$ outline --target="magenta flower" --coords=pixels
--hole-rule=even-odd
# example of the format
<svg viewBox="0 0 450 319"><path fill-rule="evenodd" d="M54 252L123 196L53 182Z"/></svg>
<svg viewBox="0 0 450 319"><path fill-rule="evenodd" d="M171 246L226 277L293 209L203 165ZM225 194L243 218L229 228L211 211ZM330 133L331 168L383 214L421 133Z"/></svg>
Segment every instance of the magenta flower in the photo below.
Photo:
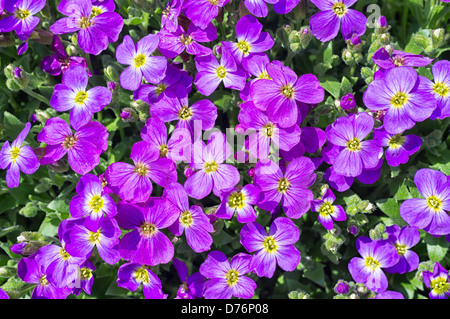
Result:
<svg viewBox="0 0 450 319"><path fill-rule="evenodd" d="M211 23L213 19L217 17L220 8L226 5L230 0L185 0L182 8L183 8L187 18L198 27L204 30L210 22Z"/></svg>
<svg viewBox="0 0 450 319"><path fill-rule="evenodd" d="M70 110L70 124L74 129L78 129L84 125L91 121L93 114L100 111L111 102L112 94L110 90L106 87L98 86L91 88L88 91L87 88L89 77L84 67L77 65L71 67L63 73L62 79L62 83L55 86L50 102L52 107L59 112L62 112Z"/></svg>
<svg viewBox="0 0 450 319"><path fill-rule="evenodd" d="M118 13L106 11L101 13L93 4L91 0L78 0L72 1L64 0L59 3L57 8L59 12L67 16L56 21L49 29L52 33L57 35L61 34L70 33L78 31L77 42L80 48L86 53L96 55L107 49L109 44L117 41L124 24L122 17Z"/></svg>
<svg viewBox="0 0 450 319"><path fill-rule="evenodd" d="M36 0L32 1L28 0L17 0L13 1L4 1L4 9L8 12L12 14L0 20L0 31L5 33L10 32L14 30L21 41L25 41L31 36L33 32L35 27L39 24L40 18L33 16L35 15L44 8L46 1L44 0Z"/></svg>
<svg viewBox="0 0 450 319"><path fill-rule="evenodd" d="M269 160L260 160L255 166L255 175L253 180L254 184L260 188L262 194L256 206L268 211L272 211L277 207L280 202L284 212L288 217L298 219L310 209L311 202L314 198L312 191L307 188L312 186L316 180L315 167L312 161L306 157L300 157L295 159L287 165L285 172L283 172L279 165Z"/></svg>
<svg viewBox="0 0 450 319"><path fill-rule="evenodd" d="M40 161L42 165L50 164L60 160L63 156L67 154L70 167L77 173L83 175L87 174L100 163L100 156L108 147L107 143L108 133L105 127L98 122L92 121L73 132L68 124L62 119L55 117L47 120L43 129L37 136L37 141L46 143L45 150L45 154Z"/></svg>
<svg viewBox="0 0 450 319"><path fill-rule="evenodd" d="M327 141L332 144L338 146L337 154L332 161L334 171L339 174L348 177L358 177L363 171L363 169L373 168L377 166L383 153L382 147L376 145L373 140L364 140L371 132L374 126L374 118L367 113L359 113L357 116L352 113L345 117L340 117L332 124L327 127L326 132Z"/></svg>
<svg viewBox="0 0 450 319"><path fill-rule="evenodd" d="M294 271L301 260L300 251L293 245L299 240L300 232L292 220L286 217L278 217L272 222L268 233L259 223L248 223L244 225L240 233L241 238L240 242L245 247L248 252L256 252L252 257L250 266L259 277L265 277L272 278L278 264L283 271Z"/></svg>
<svg viewBox="0 0 450 319"><path fill-rule="evenodd" d="M184 233L188 244L195 252L199 253L210 250L213 240L210 234L215 230L209 218L203 211L201 207L196 205L189 206L189 200L188 195L182 185L178 183L173 183L164 189L164 197L174 205L169 207L169 209L180 217L168 228L175 236L180 236Z"/></svg>
<svg viewBox="0 0 450 319"><path fill-rule="evenodd" d="M222 191L220 198L221 198L221 203L215 213L216 218L231 219L236 213L237 222L244 223L254 222L257 217L257 214L253 206L258 202L260 191L258 187L252 184L248 184L239 189L235 188Z"/></svg>
<svg viewBox="0 0 450 319"><path fill-rule="evenodd" d="M236 167L224 162L231 156L231 150L224 133L214 132L210 135L208 146L201 140L196 141L193 146L193 152L191 161L189 165L196 170L193 174L188 177L184 185L189 196L198 199L202 199L209 195L212 191L216 196L220 196L221 191L235 186L240 180L240 174Z"/></svg>
<svg viewBox="0 0 450 319"><path fill-rule="evenodd" d="M79 278L77 279L75 287L73 287L72 292L73 295L78 296L83 290L86 294L91 295L94 278L93 273L96 269L96 268L92 262L88 259L84 263L80 265L80 269Z"/></svg>
<svg viewBox="0 0 450 319"><path fill-rule="evenodd" d="M222 46L232 54L240 64L242 60L247 58L255 53L261 53L270 50L274 44L274 41L268 32L262 32L263 26L258 20L258 19L251 15L246 15L239 19L236 25L236 34L237 42L221 41Z"/></svg>
<svg viewBox="0 0 450 319"><path fill-rule="evenodd" d="M383 147L387 147L385 154L385 157L389 165L394 167L408 162L410 156L415 153L419 150L422 144L422 137L415 135L407 135L403 136L402 134L390 134L385 131L383 127L380 127L373 130L373 139L375 143L379 146Z"/></svg>
<svg viewBox="0 0 450 319"><path fill-rule="evenodd" d="M132 291L136 291L138 287L142 284L143 291L145 299L166 299L167 295L163 293L161 280L148 268L148 266L137 263L126 263L120 266L118 273L117 285L122 288Z"/></svg>
<svg viewBox="0 0 450 319"><path fill-rule="evenodd" d="M118 202L118 213L115 218L121 228L127 229L131 230L122 237L119 244L120 255L124 260L139 264L153 266L167 263L174 257L174 248L172 243L162 230L172 225L179 217L179 213L168 206L172 204L163 199L151 197L144 205L140 206L123 202Z"/></svg>
<svg viewBox="0 0 450 319"><path fill-rule="evenodd" d="M321 102L324 98L324 91L315 75L311 74L305 74L299 77L289 68L272 62L266 66L268 75L270 79L259 79L252 84L250 91L250 97L253 101L256 107L265 112L269 119L283 128L290 127L297 123L298 115L298 109L297 102L301 102L309 104L316 104Z"/></svg>
<svg viewBox="0 0 450 319"><path fill-rule="evenodd" d="M329 41L335 38L338 34L340 29L343 37L345 41L350 40L354 35L359 36L363 35L366 30L367 19L363 13L349 8L358 1L356 0L311 0L311 2L317 6L321 10L310 18L310 25L311 33L318 39L323 42Z"/></svg>
<svg viewBox="0 0 450 319"><path fill-rule="evenodd" d="M165 57L173 59L184 51L191 55L205 55L212 54L212 50L208 47L198 44L200 43L216 41L217 37L217 28L210 22L204 30L203 30L191 23L190 23L186 32L181 25L174 31L167 31L163 29L159 32L160 41L158 46L159 50Z"/></svg>
<svg viewBox="0 0 450 319"><path fill-rule="evenodd" d="M177 295L174 299L194 299L203 297L203 285L206 278L198 272L193 273L188 277L189 272L186 264L180 260L176 258L172 259L173 265L176 270L180 280L182 283L177 291Z"/></svg>
<svg viewBox="0 0 450 319"><path fill-rule="evenodd" d="M422 271L423 280L427 288L431 289L428 296L432 299L447 299L450 295L450 279L447 271L440 263L436 262L432 272L428 271Z"/></svg>
<svg viewBox="0 0 450 319"><path fill-rule="evenodd" d="M198 72L195 77L194 82L199 92L207 97L212 94L222 82L225 88L240 90L244 88L247 78L245 73L237 64L233 56L226 49L222 49L222 54L219 63L214 55L196 56L195 61Z"/></svg>
<svg viewBox="0 0 450 319"><path fill-rule="evenodd" d="M417 269L419 264L419 257L416 252L412 251L411 248L417 244L418 244L421 238L419 230L413 227L408 226L404 226L400 228L398 225L393 225L386 228L386 232L389 236L387 240L391 244L395 247L399 256L398 262L394 265L390 267L385 269L387 273L398 273L403 274Z"/></svg>
<svg viewBox="0 0 450 319"><path fill-rule="evenodd" d="M243 3L250 13L257 17L266 17L269 11L267 4L275 4L280 0L244 0Z"/></svg>
<svg viewBox="0 0 450 319"><path fill-rule="evenodd" d="M203 295L205 299L230 299L233 297L247 299L252 298L254 294L257 284L253 281L254 280L244 275L253 271L250 266L251 256L244 253L238 253L229 260L223 252L219 251L211 251L208 255L204 262L200 266L200 274L208 279L204 282L204 290Z"/></svg>
<svg viewBox="0 0 450 319"><path fill-rule="evenodd" d="M264 53L256 53L251 55L247 58L242 61L242 66L249 75L255 77L247 81L245 86L243 90L241 90L240 95L241 99L247 103L250 99L250 95L249 97L251 87L256 80L261 79L271 79L267 72L266 66L270 63L269 57ZM278 61L273 61L276 63Z"/></svg>
<svg viewBox="0 0 450 319"><path fill-rule="evenodd" d="M450 117L450 61L446 60L442 60L437 62L433 65L432 69L434 80L433 82L429 81L425 81L428 85L428 89L433 93L436 99L437 103L437 108L433 113L430 118L433 119L442 119Z"/></svg>
<svg viewBox="0 0 450 319"><path fill-rule="evenodd" d="M403 202L400 207L400 215L409 225L425 231L434 236L438 236L450 234L450 217L448 214L450 211L450 184L445 174L436 170L425 168L417 171L414 177L414 182L423 198L418 198L408 199Z"/></svg>
<svg viewBox="0 0 450 319"><path fill-rule="evenodd" d="M421 122L429 118L438 105L433 95L426 86L426 78L422 76L418 76L416 71L411 67L401 67L387 70L385 74L384 78L375 80L370 83L364 94L363 99L365 105L372 111L386 111L383 120L384 127L387 132L391 134L399 134L413 127L416 122Z"/></svg>
<svg viewBox="0 0 450 319"><path fill-rule="evenodd" d="M364 283L369 290L379 293L385 292L388 286L388 281L383 269L394 266L398 262L399 258L395 247L384 240L372 241L369 237L360 236L356 242L356 247L361 257L355 257L351 259L348 265L348 269L353 279L354 280L359 283Z"/></svg>
<svg viewBox="0 0 450 319"><path fill-rule="evenodd" d="M6 180L8 188L15 188L19 186L20 182L20 172L27 174L32 174L36 172L40 166L38 158L29 145L22 145L31 128L31 124L27 122L24 129L19 134L14 141L10 145L9 141L5 141L0 152L0 169L7 169L6 176Z"/></svg>
<svg viewBox="0 0 450 319"><path fill-rule="evenodd" d="M118 189L117 195L123 200L135 203L145 202L151 194L153 189L152 181L161 186L165 187L177 180L176 165L171 159L165 158L160 158L160 152L145 141L141 141L135 143L132 147L130 158L133 162L133 164L122 162L117 162L110 164L105 173L109 185Z"/></svg>
<svg viewBox="0 0 450 319"><path fill-rule="evenodd" d="M184 0L169 0L165 8L162 13L161 20L161 28L170 32L174 32L177 30L178 26L178 17L179 17L181 13Z"/></svg>
<svg viewBox="0 0 450 319"><path fill-rule="evenodd" d="M134 91L137 90L142 83L143 78L149 82L154 84L158 83L164 78L167 67L167 58L160 56L152 56L151 54L157 49L159 41L159 36L155 34L149 34L138 41L136 45L134 43L132 38L128 35L125 36L123 42L117 47L116 54L116 58L118 62L125 65L130 65L120 74L120 83L123 88Z"/></svg>
<svg viewBox="0 0 450 319"><path fill-rule="evenodd" d="M332 190L328 188L323 195L321 199L316 199L311 202L311 210L319 213L318 218L319 222L328 230L333 229L333 220L338 221L346 221L347 217L346 213L342 206L333 204L336 199L336 197L332 191Z"/></svg>

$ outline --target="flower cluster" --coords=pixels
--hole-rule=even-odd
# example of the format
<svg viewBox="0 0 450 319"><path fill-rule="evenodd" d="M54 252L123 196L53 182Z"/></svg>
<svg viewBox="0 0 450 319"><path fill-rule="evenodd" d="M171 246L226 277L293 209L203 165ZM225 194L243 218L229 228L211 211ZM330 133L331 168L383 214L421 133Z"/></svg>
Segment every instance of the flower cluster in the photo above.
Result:
<svg viewBox="0 0 450 319"><path fill-rule="evenodd" d="M5 141L0 152L0 168L5 171L8 188L20 187L25 175L55 173L66 163L72 189L67 199L67 215L61 215L54 239L34 245L26 240L11 249L21 256L16 273L22 281L35 285L30 298L62 299L93 291L97 267L115 266L115 285L129 291L142 291L145 298L214 299L253 298L263 277L272 279L280 272L303 271L312 262L305 249L326 250L333 262L338 249L344 242L340 229L348 225L348 234L358 235L372 204L347 200L351 191L385 181L422 151L428 142L417 127L422 123L445 121L450 117L450 62L393 49L390 43L371 50L372 79L357 92L356 88L337 96L327 81L326 63L300 75L295 65L273 55L281 34L266 31L269 13L281 16L309 14L309 24L299 41L317 41L317 55L331 41L341 41L355 54L362 50L367 29L367 17L355 8L356 0L312 0L308 11L304 0L171 0L141 5L140 9L161 5L153 14L161 28L149 28L145 12L139 33L131 27L137 24L123 16L137 10L118 8L113 0L63 0L56 6L57 13L41 27L49 29L50 51L39 63L44 74L54 82L45 115L35 124L28 122L12 143ZM375 298L401 298L388 281L389 274L418 271L421 260L414 250L423 236L450 238L450 176L436 166L414 170L414 183L405 186L407 194L398 205L398 214L391 214L385 230L356 238L355 253L347 264L348 278L372 293ZM14 31L20 41L32 41L46 1L5 0L0 32L7 33ZM438 263L420 275L432 299L450 296L448 271ZM162 275L173 265L181 282L175 296L171 296ZM317 231L325 244L301 243L301 232ZM224 227L233 231L233 249L226 249L219 242ZM27 93L21 68L10 77ZM348 285L340 282L335 291L342 296L350 294ZM227 118L232 118L232 133L223 131ZM197 271L189 269L186 264L196 258ZM380 18L376 32L387 32ZM114 149L116 143L122 143L121 157ZM104 78L96 64L105 63ZM222 96L232 96L227 107ZM113 121L105 121L103 115L114 116ZM125 102L134 107L120 109ZM332 104L328 92L337 100ZM0 298L8 296L0 289ZM312 271L304 271L308 279ZM325 110L325 117L316 119Z"/></svg>

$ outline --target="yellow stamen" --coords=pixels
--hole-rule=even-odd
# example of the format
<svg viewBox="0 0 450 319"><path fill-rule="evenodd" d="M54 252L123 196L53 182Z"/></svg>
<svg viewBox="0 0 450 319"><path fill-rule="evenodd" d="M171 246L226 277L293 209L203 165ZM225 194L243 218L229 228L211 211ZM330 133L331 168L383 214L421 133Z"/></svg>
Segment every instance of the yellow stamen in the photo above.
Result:
<svg viewBox="0 0 450 319"><path fill-rule="evenodd" d="M449 94L450 90L449 85L448 87L445 83L439 82L433 86L433 88L434 92L439 95L443 97L447 97Z"/></svg>
<svg viewBox="0 0 450 319"><path fill-rule="evenodd" d="M25 20L27 18L31 15L31 12L26 9L17 9L14 13L14 14L17 18L21 20Z"/></svg>
<svg viewBox="0 0 450 319"><path fill-rule="evenodd" d="M272 236L268 236L264 239L263 244L263 246L267 253L272 253L276 252L277 248L276 242L274 238Z"/></svg>
<svg viewBox="0 0 450 319"><path fill-rule="evenodd" d="M278 192L282 193L286 193L290 187L290 183L287 178L284 177L280 179L278 183L278 187L277 188Z"/></svg>
<svg viewBox="0 0 450 319"><path fill-rule="evenodd" d="M409 100L409 96L406 94L402 92L399 92L393 96L391 100L391 105L395 108L402 108Z"/></svg>
<svg viewBox="0 0 450 319"><path fill-rule="evenodd" d="M77 140L78 139L74 136L67 136L62 144L63 148L66 149L71 149L76 144Z"/></svg>
<svg viewBox="0 0 450 319"><path fill-rule="evenodd" d="M220 79L224 79L227 75L227 71L226 70L223 66L219 66L216 70L217 75Z"/></svg>
<svg viewBox="0 0 450 319"><path fill-rule="evenodd" d="M148 237L153 236L157 231L157 230L156 226L150 223L145 222L141 225L140 230L142 235Z"/></svg>
<svg viewBox="0 0 450 319"><path fill-rule="evenodd" d="M226 273L225 278L226 276L226 281L229 287L231 287L237 283L239 279L239 274L235 269L231 269Z"/></svg>
<svg viewBox="0 0 450 319"><path fill-rule="evenodd" d="M290 99L292 99L294 96L295 91L292 85L290 84L281 87L281 93L286 97Z"/></svg>
<svg viewBox="0 0 450 319"><path fill-rule="evenodd" d="M146 55L142 54L137 54L134 58L133 60L135 68L139 68L145 65L146 61Z"/></svg>
<svg viewBox="0 0 450 319"><path fill-rule="evenodd" d="M88 97L88 96L87 92L83 91L79 91L75 96L74 101L75 99L75 103L80 104L84 104L84 103Z"/></svg>
<svg viewBox="0 0 450 319"><path fill-rule="evenodd" d="M12 149L11 147L10 153L10 157L13 162L15 162L18 158L20 155L21 149L17 147L13 147Z"/></svg>
<svg viewBox="0 0 450 319"><path fill-rule="evenodd" d="M370 256L366 258L365 263L366 267L373 271L377 270L380 266L380 264L377 260Z"/></svg>
<svg viewBox="0 0 450 319"><path fill-rule="evenodd" d="M245 196L243 193L237 192L233 192L230 196L228 201L228 205L233 209L242 209L245 205Z"/></svg>
<svg viewBox="0 0 450 319"><path fill-rule="evenodd" d="M218 165L215 161L204 162L204 171L207 173L212 173L218 170L219 166Z"/></svg>
<svg viewBox="0 0 450 319"><path fill-rule="evenodd" d="M396 134L389 140L388 144L390 148L396 149L400 147L404 144L405 140L405 136L404 138L401 134Z"/></svg>
<svg viewBox="0 0 450 319"><path fill-rule="evenodd" d="M348 141L347 144L347 148L348 150L353 152L358 151L360 151L362 147L362 144L358 138L354 138L354 139Z"/></svg>
<svg viewBox="0 0 450 319"><path fill-rule="evenodd" d="M188 106L183 106L178 113L178 118L182 120L188 120L192 118L193 114L192 109Z"/></svg>
<svg viewBox="0 0 450 319"><path fill-rule="evenodd" d="M426 204L427 202L428 207L436 212L438 212L442 210L442 200L438 198L439 197L432 195L434 196L431 196L426 199Z"/></svg>
<svg viewBox="0 0 450 319"><path fill-rule="evenodd" d="M147 165L143 163L139 163L135 165L134 172L143 177L145 177L148 173L149 169Z"/></svg>
<svg viewBox="0 0 450 319"><path fill-rule="evenodd" d="M347 13L347 7L344 3L338 2L337 2L333 5L332 9L338 17L341 17Z"/></svg>
<svg viewBox="0 0 450 319"><path fill-rule="evenodd" d="M188 210L181 213L180 216L179 220L182 226L186 228L192 226L193 222L193 220L191 212Z"/></svg>
<svg viewBox="0 0 450 319"><path fill-rule="evenodd" d="M243 52L244 55L248 55L251 49L251 45L245 41L242 40L237 43L237 45L238 49Z"/></svg>

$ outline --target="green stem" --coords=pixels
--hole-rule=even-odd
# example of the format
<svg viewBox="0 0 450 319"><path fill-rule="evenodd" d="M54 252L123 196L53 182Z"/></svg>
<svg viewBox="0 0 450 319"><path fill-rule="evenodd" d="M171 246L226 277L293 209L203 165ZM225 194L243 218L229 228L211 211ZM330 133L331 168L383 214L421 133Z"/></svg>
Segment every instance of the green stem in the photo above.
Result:
<svg viewBox="0 0 450 319"><path fill-rule="evenodd" d="M403 8L402 20L401 31L402 38L402 42L406 45L406 35L409 10L409 9L407 6Z"/></svg>
<svg viewBox="0 0 450 319"><path fill-rule="evenodd" d="M51 106L49 100L40 94L35 92L28 88L25 88L21 90L25 91L24 92L31 96L48 105L49 106Z"/></svg>

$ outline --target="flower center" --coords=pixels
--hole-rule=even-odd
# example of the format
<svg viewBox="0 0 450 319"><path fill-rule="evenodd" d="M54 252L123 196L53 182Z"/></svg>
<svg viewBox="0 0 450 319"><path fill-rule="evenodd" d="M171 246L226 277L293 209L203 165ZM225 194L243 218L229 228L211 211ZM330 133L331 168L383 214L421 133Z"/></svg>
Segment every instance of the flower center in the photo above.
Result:
<svg viewBox="0 0 450 319"><path fill-rule="evenodd" d="M159 146L160 154L160 158L162 158L166 157L169 150L168 145L166 144L162 144Z"/></svg>
<svg viewBox="0 0 450 319"><path fill-rule="evenodd" d="M82 17L81 18L79 24L80 29L85 29L89 28L92 24L91 19L90 21L90 17L84 16Z"/></svg>
<svg viewBox="0 0 450 319"><path fill-rule="evenodd" d="M153 235L157 232L157 229L155 225L150 223L145 222L141 225L140 230L142 235L148 237L152 236Z"/></svg>
<svg viewBox="0 0 450 319"><path fill-rule="evenodd" d="M236 285L239 279L239 274L235 269L231 269L225 274L227 284L231 287L231 286Z"/></svg>
<svg viewBox="0 0 450 319"><path fill-rule="evenodd" d="M372 257L367 257L365 261L365 263L366 267L373 271L377 270L380 266L380 264L377 260Z"/></svg>
<svg viewBox="0 0 450 319"><path fill-rule="evenodd" d="M70 256L71 257L64 248L61 248L59 252L61 256L62 259L66 261L69 260Z"/></svg>
<svg viewBox="0 0 450 319"><path fill-rule="evenodd" d="M280 179L278 183L278 187L277 188L278 192L282 193L286 193L290 187L290 183L287 178L284 177Z"/></svg>
<svg viewBox="0 0 450 319"><path fill-rule="evenodd" d="M295 91L291 84L287 84L289 85L282 86L281 89L281 93L286 97L290 99L292 99L294 95Z"/></svg>
<svg viewBox="0 0 450 319"><path fill-rule="evenodd" d="M406 94L401 92L399 92L391 98L391 105L396 108L401 108L408 102L409 98L410 97Z"/></svg>
<svg viewBox="0 0 450 319"><path fill-rule="evenodd" d="M319 213L323 216L328 216L332 214L333 214L334 210L333 205L332 206L329 202L325 202L320 206L319 211Z"/></svg>
<svg viewBox="0 0 450 319"><path fill-rule="evenodd" d="M192 39L191 36L182 34L180 37L180 42L184 45L186 46L191 44L192 43Z"/></svg>
<svg viewBox="0 0 450 319"><path fill-rule="evenodd" d="M219 166L218 165L215 161L208 161L210 162L205 162L204 167L204 171L207 173L212 173L218 170Z"/></svg>
<svg viewBox="0 0 450 319"><path fill-rule="evenodd" d="M347 144L347 149L350 151L360 151L362 147L362 145L359 139L358 138L354 138L354 139L348 141Z"/></svg>
<svg viewBox="0 0 450 319"><path fill-rule="evenodd" d="M233 209L242 209L245 205L245 196L243 193L237 192L233 192L230 196L228 201L228 205Z"/></svg>
<svg viewBox="0 0 450 319"><path fill-rule="evenodd" d="M77 138L76 137L72 135L73 136L66 136L62 145L64 149L71 149L76 144L77 140Z"/></svg>
<svg viewBox="0 0 450 319"><path fill-rule="evenodd" d="M93 244L97 244L100 243L100 238L101 232L100 234L100 229L95 232L89 232L88 237L89 242Z"/></svg>
<svg viewBox="0 0 450 319"><path fill-rule="evenodd" d="M43 286L47 286L49 283L49 282L46 277L46 275L43 275L43 276L39 278L39 285Z"/></svg>
<svg viewBox="0 0 450 319"><path fill-rule="evenodd" d="M171 6L167 6L166 9L165 8L162 12L162 14L164 17L168 17L170 13L171 9Z"/></svg>
<svg viewBox="0 0 450 319"><path fill-rule="evenodd" d="M404 57L400 56L396 56L393 60L393 61L396 66L403 66L405 62L405 61Z"/></svg>
<svg viewBox="0 0 450 319"><path fill-rule="evenodd" d="M192 226L193 222L193 220L191 212L188 210L181 213L180 216L179 220L182 226L186 228Z"/></svg>
<svg viewBox="0 0 450 319"><path fill-rule="evenodd" d="M31 12L26 9L17 9L14 13L17 18L21 20L24 20L31 15Z"/></svg>
<svg viewBox="0 0 450 319"><path fill-rule="evenodd" d="M102 9L101 8L97 6L93 6L91 12L90 18L96 17L97 16L102 13Z"/></svg>
<svg viewBox="0 0 450 319"><path fill-rule="evenodd" d="M434 85L433 89L435 93L443 97L445 97L449 95L450 88L445 83L439 82Z"/></svg>
<svg viewBox="0 0 450 319"><path fill-rule="evenodd" d="M392 148L396 149L400 147L404 144L405 140L405 136L404 138L401 134L397 134L390 138L390 139L388 143L389 147Z"/></svg>
<svg viewBox="0 0 450 319"><path fill-rule="evenodd" d="M264 249L269 253L272 253L276 251L277 249L276 241L275 240L272 236L269 236L264 239L263 244Z"/></svg>
<svg viewBox="0 0 450 319"><path fill-rule="evenodd" d="M225 68L226 67L220 66L216 69L217 76L221 79L223 79L227 76L227 72Z"/></svg>
<svg viewBox="0 0 450 319"><path fill-rule="evenodd" d="M137 271L134 272L134 276L136 280L136 281L144 283L149 283L150 281L149 275L147 269L141 267L135 270Z"/></svg>
<svg viewBox="0 0 450 319"><path fill-rule="evenodd" d="M262 71L258 78L261 79L267 79L271 80L271 78L268 73L267 71Z"/></svg>
<svg viewBox="0 0 450 319"><path fill-rule="evenodd" d="M84 103L88 96L87 92L83 91L79 91L75 96L74 101L75 99L75 103L80 104L84 104Z"/></svg>
<svg viewBox="0 0 450 319"><path fill-rule="evenodd" d="M188 106L183 106L178 113L178 115L179 119L184 120L189 120L193 115L192 109Z"/></svg>
<svg viewBox="0 0 450 319"><path fill-rule="evenodd" d="M146 57L145 55L141 53L136 55L133 60L135 68L139 68L146 64Z"/></svg>
<svg viewBox="0 0 450 319"><path fill-rule="evenodd" d="M428 207L436 212L441 211L442 203L441 199L433 195L433 196L428 197L426 200Z"/></svg>
<svg viewBox="0 0 450 319"><path fill-rule="evenodd" d="M21 152L20 148L16 147L13 147L10 151L10 157L13 162L15 162L19 156L20 154L20 150Z"/></svg>
<svg viewBox="0 0 450 319"><path fill-rule="evenodd" d="M275 126L271 123L267 123L269 124L264 125L263 130L263 135L269 138L273 137L274 131Z"/></svg>
<svg viewBox="0 0 450 319"><path fill-rule="evenodd" d="M149 169L147 165L143 163L139 163L135 165L134 172L143 177L145 177L148 173Z"/></svg>
<svg viewBox="0 0 450 319"><path fill-rule="evenodd" d="M244 55L248 55L251 49L251 45L245 41L242 40L237 43L237 45L238 49L243 52Z"/></svg>
<svg viewBox="0 0 450 319"><path fill-rule="evenodd" d="M162 83L161 83L157 85L156 89L156 93L158 96L164 92L165 92L166 88L167 90L167 85L166 85Z"/></svg>
<svg viewBox="0 0 450 319"><path fill-rule="evenodd" d="M212 5L217 6L219 2L219 0L208 0L208 2Z"/></svg>
<svg viewBox="0 0 450 319"><path fill-rule="evenodd" d="M341 17L346 14L347 10L347 6L343 3L339 2L337 2L333 5L332 9L337 16L340 17Z"/></svg>
<svg viewBox="0 0 450 319"><path fill-rule="evenodd" d="M408 249L406 245L398 243L396 243L395 246L396 249L398 254L401 255L405 255Z"/></svg>
<svg viewBox="0 0 450 319"><path fill-rule="evenodd" d="M89 268L84 267L82 268L81 269L81 275L80 273L81 280L87 280L91 278L92 276L92 270Z"/></svg>
<svg viewBox="0 0 450 319"><path fill-rule="evenodd" d="M430 286L435 293L439 295L443 295L443 294L448 292L450 288L449 282L448 282L446 278L442 277L439 277L432 279L430 283Z"/></svg>
<svg viewBox="0 0 450 319"><path fill-rule="evenodd" d="M91 197L91 199L88 204L89 208L96 213L100 212L102 209L104 205L104 202L101 196L97 195L95 195Z"/></svg>

